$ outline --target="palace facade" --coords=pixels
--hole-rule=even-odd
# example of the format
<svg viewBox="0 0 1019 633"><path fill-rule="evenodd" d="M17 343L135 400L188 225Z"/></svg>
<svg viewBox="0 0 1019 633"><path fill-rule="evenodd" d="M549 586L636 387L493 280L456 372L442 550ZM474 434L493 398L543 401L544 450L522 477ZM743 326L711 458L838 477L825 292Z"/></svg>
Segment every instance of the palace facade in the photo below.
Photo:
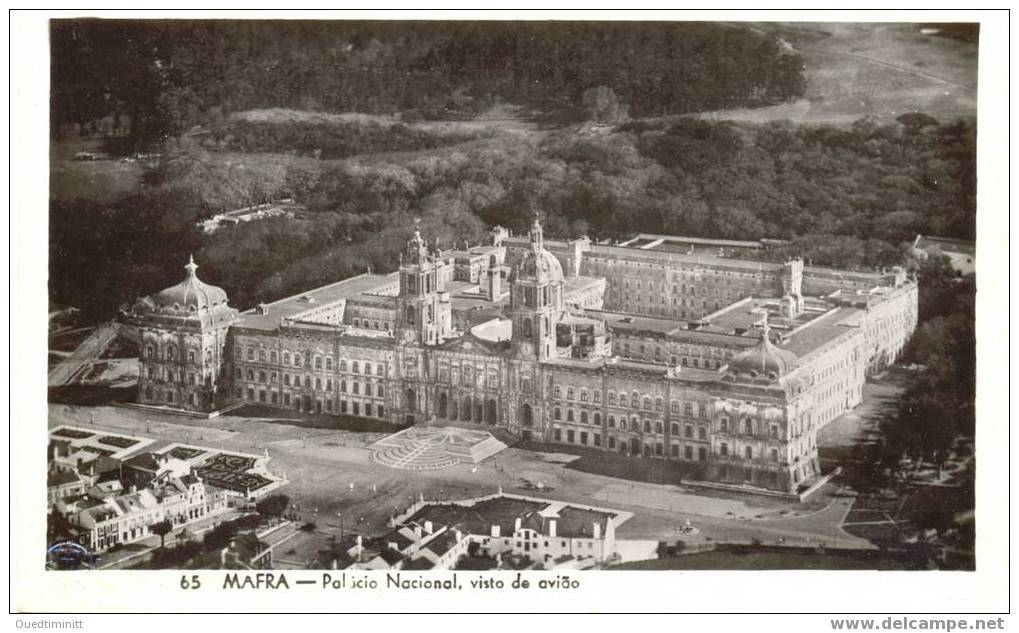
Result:
<svg viewBox="0 0 1019 633"><path fill-rule="evenodd" d="M237 403L252 403L304 412L377 418L400 424L466 424L497 427L524 439L600 449L643 459L684 461L696 466L702 480L795 494L819 475L816 436L819 428L860 403L865 376L895 360L917 325L917 286L902 270L863 273L804 266L800 259L778 264L737 259L720 252L599 245L586 240L546 241L536 219L526 239L497 230L492 244L453 251L436 251L416 231L401 255L396 273L363 274L239 313L228 306L225 292L198 279L193 261L183 283L137 302L129 317L142 335L139 393L141 403L205 412Z"/></svg>

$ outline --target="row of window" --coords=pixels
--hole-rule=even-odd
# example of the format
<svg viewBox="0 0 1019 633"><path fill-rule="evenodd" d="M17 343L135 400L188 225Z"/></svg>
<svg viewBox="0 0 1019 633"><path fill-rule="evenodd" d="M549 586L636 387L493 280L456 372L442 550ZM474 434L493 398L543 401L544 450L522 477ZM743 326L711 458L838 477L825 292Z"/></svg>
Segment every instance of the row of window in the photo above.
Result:
<svg viewBox="0 0 1019 633"><path fill-rule="evenodd" d="M754 459L754 449L750 446L745 446L743 457L746 459ZM727 443L723 442L719 446L719 455L724 456L729 456L729 448ZM769 459L774 462L779 462L779 453L778 449L772 448L769 452Z"/></svg>
<svg viewBox="0 0 1019 633"><path fill-rule="evenodd" d="M614 436L608 435L606 440L607 448L611 450L618 450L624 454L664 457L664 443L642 444L637 440L633 440L629 443L623 438L618 439ZM598 433L578 432L572 429L565 429L553 428L553 440L562 443L574 444L598 447L602 446L602 436ZM698 447L696 453L693 446L687 445L683 447L683 459L693 461L695 457L699 461L708 461L708 447ZM681 446L677 444L671 444L671 457L679 460Z"/></svg>
<svg viewBox="0 0 1019 633"><path fill-rule="evenodd" d="M628 402L630 408L661 412L664 410L664 400L660 397L643 396L635 391L629 394L618 392L608 391L606 397L610 406L626 407ZM571 401L575 400L576 393L573 387L566 387L565 390L559 385L553 385L553 398L562 399L564 391L566 400ZM696 403L696 413L698 417L708 417L708 411L706 403ZM693 402L683 402L682 409L684 414L693 417L695 409ZM596 390L590 393L590 400L595 404L601 403L601 392ZM579 401L583 403L589 401L589 393L587 389L579 389ZM670 401L670 409L673 414L679 414L681 403L677 401Z"/></svg>
<svg viewBox="0 0 1019 633"><path fill-rule="evenodd" d="M342 399L335 403L332 398L318 399L313 400L307 396L293 395L286 393L280 394L262 389L256 392L254 388L249 387L245 390L238 386L235 390L235 395L238 399L275 405L292 406L299 411L318 413L331 413L350 414L356 416L384 418L386 409L384 404L380 403L353 401Z"/></svg>
<svg viewBox="0 0 1019 633"><path fill-rule="evenodd" d="M743 418L741 427L732 424L732 432L739 433L741 428L743 434L748 435L758 435L758 430L759 424L752 418L748 416ZM730 433L730 419L724 416L719 419L719 433ZM768 426L768 436L771 438L778 438L780 425L773 423Z"/></svg>
<svg viewBox="0 0 1019 633"><path fill-rule="evenodd" d="M475 376L475 369L469 366L465 366L462 371L455 367L451 369L440 365L438 372L438 382L466 386L475 386L477 378ZM485 378L484 383L488 389L498 389L498 373L493 370L489 370ZM479 377L486 373L482 370L476 370Z"/></svg>
<svg viewBox="0 0 1019 633"><path fill-rule="evenodd" d="M356 317L351 320L354 327L362 327L366 329L371 329L387 331L390 329L390 322L386 321L373 320L366 318L358 318Z"/></svg>
<svg viewBox="0 0 1019 633"><path fill-rule="evenodd" d="M257 382L264 384L276 384L278 380L278 374L274 371L268 372L264 370L259 370L256 375L255 370L249 369L243 374L241 369L237 368L235 374L238 379L245 379L250 382L255 382L257 377ZM303 380L303 387L320 391L333 392L333 379L304 375ZM362 383L355 381L348 382L345 378L338 381L340 393L346 393L349 387L351 393L358 395L362 393ZM302 376L283 373L283 386L302 387ZM385 397L385 385L379 381L374 387L375 396L380 397ZM372 396L373 388L372 383L366 381L363 385L363 394Z"/></svg>
<svg viewBox="0 0 1019 633"><path fill-rule="evenodd" d="M618 420L618 428L624 430L628 429L635 432L664 434L665 426L661 421L653 422L649 420L643 420L643 424L635 417L628 421L624 416ZM588 411L581 411L578 418L572 409L567 409L564 418L562 409L556 406L553 410L553 417L554 421L577 422L587 424L589 420ZM697 439L704 441L708 440L708 429L706 425L696 427ZM682 429L683 437L694 439L695 427L691 424L685 424ZM672 437L679 437L681 433L680 423L672 423L670 428ZM610 415L607 418L607 428L617 428L616 416ZM590 418L596 427L601 425L601 415L598 411Z"/></svg>
<svg viewBox="0 0 1019 633"><path fill-rule="evenodd" d="M178 354L177 344L167 343L161 350L157 344L147 344L145 350L145 357L149 359L160 359L168 361L173 361L183 359ZM186 353L187 362L192 363L198 362L200 351L196 348L187 348ZM212 362L212 350L206 350L205 357L206 362Z"/></svg>
<svg viewBox="0 0 1019 633"><path fill-rule="evenodd" d="M332 356L328 356L294 353L283 351L282 356L284 366L304 367L318 369L333 370L334 362ZM265 362L276 364L279 358L279 353L274 350L257 349L250 347L244 352L242 348L238 347L235 352L235 357L239 360L243 360ZM349 363L350 373L362 373L366 375L372 375L374 370L375 375L385 376L385 365L382 361L374 365L371 361L362 361L354 360ZM348 359L340 359L338 365L341 372L348 372Z"/></svg>
<svg viewBox="0 0 1019 633"><path fill-rule="evenodd" d="M159 372L156 367L148 366L146 369L146 377L151 380L161 380L165 382L175 382L178 376L182 380L186 380L187 384L196 385L202 380L201 376L191 372L185 372L181 371L178 375L173 369L163 368ZM204 381L207 385L211 385L211 376L206 376Z"/></svg>
<svg viewBox="0 0 1019 633"><path fill-rule="evenodd" d="M161 400L168 404L173 404L177 403L174 390L167 390L163 391L154 389L151 385L145 388L145 399L150 402ZM202 403L198 394L188 393L184 401L193 406L198 406Z"/></svg>

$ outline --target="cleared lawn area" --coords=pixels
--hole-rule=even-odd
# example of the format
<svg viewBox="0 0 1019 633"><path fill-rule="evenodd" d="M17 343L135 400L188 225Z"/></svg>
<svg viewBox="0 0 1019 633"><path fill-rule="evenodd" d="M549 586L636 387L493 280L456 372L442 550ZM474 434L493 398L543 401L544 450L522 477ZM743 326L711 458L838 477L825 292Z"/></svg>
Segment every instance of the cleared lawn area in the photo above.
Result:
<svg viewBox="0 0 1019 633"><path fill-rule="evenodd" d="M569 462L564 468L633 481L658 484L679 484L683 478L700 470L700 465L662 460L646 460L642 458L633 458L616 454L611 452L559 444L548 444L530 441L517 444L516 448L547 453L562 453L578 455L578 459Z"/></svg>

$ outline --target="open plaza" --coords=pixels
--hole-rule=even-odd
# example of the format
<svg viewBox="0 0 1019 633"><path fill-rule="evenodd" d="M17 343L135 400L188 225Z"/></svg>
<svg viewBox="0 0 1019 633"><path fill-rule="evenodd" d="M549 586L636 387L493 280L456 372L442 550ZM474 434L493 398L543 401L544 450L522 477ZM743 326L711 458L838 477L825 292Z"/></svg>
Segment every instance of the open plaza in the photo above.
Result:
<svg viewBox="0 0 1019 633"><path fill-rule="evenodd" d="M874 542L843 528L857 499L836 494L841 485L837 480L822 488L806 502L726 491L711 491L679 484L658 484L618 478L572 468L570 464L584 458L576 454L533 450L512 446L471 458L473 448L502 444L485 431L417 426L398 433L362 432L304 426L303 420L225 415L209 419L121 406L97 407L50 404L50 428L56 433L71 429L97 437L130 437L144 443L145 450L189 461L206 480L223 472L227 478L248 475L252 462L271 463L273 472L285 475L287 483L278 490L290 497L295 524L314 524L312 529L291 533L275 556L281 567L300 566L338 537L353 534L378 537L387 531L392 519L405 513L420 499L438 503L491 495L498 491L556 502L611 508L631 517L616 526L616 537L623 539L709 544L714 542L778 544L847 549L876 549ZM867 394L862 408L833 422L827 435L843 443L866 436ZM409 459L399 464L382 463L395 453ZM868 383L868 389L885 395L889 387ZM450 449L463 453L457 460L448 458ZM443 465L435 467L435 455L442 453ZM425 460L425 467L415 467L418 458Z"/></svg>

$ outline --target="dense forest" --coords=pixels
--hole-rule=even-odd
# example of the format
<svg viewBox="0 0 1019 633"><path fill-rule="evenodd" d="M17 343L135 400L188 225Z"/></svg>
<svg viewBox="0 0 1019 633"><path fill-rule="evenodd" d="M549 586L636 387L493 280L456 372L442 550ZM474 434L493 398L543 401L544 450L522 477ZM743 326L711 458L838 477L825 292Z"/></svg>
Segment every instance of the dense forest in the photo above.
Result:
<svg viewBox="0 0 1019 633"><path fill-rule="evenodd" d="M226 287L234 304L243 307L366 270L391 270L412 222L419 217L425 234L443 246L485 240L487 228L498 224L523 233L533 209L544 214L548 236L587 235L601 241L632 235L635 227L647 232L726 238L784 238L792 244L766 253L777 258L797 255L819 264L862 269L909 262L907 243L920 233L973 238L975 228L975 129L964 123L916 125L913 119L880 127L864 120L851 127L800 127L787 124L741 125L684 119L668 124L628 123L600 134L573 126L535 138L509 134L491 135L454 146L368 158L321 160L293 154L288 133L262 135L283 140L270 155L211 150L191 141L169 144L148 189L111 205L56 199L51 206L51 287L54 300L103 313L175 279L187 250L194 250L206 278ZM305 219L253 222L209 235L197 231L194 221L223 209L284 196L296 198L309 208ZM83 275L109 285L109 293L98 293L78 282Z"/></svg>
<svg viewBox="0 0 1019 633"><path fill-rule="evenodd" d="M137 144L161 140L200 124L214 123L229 113L256 108L277 107L336 112L394 113L431 118L468 118L500 101L534 107L549 117L568 118L582 115L584 92L601 85L613 91L633 116L642 117L773 103L801 95L805 88L802 59L775 36L721 24L613 22L395 22L54 20L51 29L52 71L51 129L57 134L105 117L130 120L130 134Z"/></svg>

